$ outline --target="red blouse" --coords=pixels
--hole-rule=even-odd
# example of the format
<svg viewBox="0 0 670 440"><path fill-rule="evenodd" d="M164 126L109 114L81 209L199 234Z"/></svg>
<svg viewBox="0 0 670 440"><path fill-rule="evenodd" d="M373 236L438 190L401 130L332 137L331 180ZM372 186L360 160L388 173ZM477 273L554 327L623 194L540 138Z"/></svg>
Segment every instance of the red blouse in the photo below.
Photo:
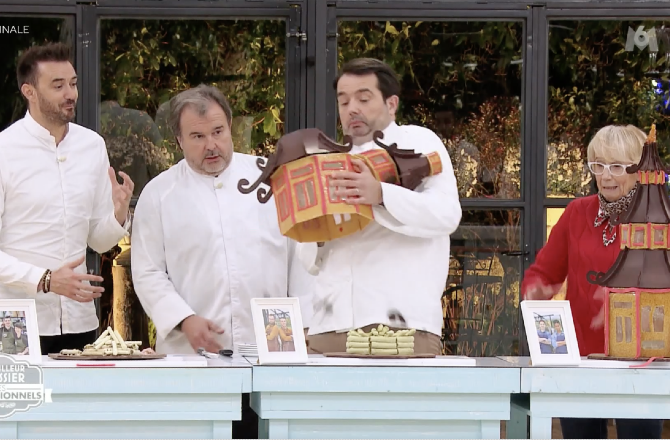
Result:
<svg viewBox="0 0 670 440"><path fill-rule="evenodd" d="M583 357L593 353L604 353L604 329L591 330L591 322L599 313L603 304L601 300L594 299L594 294L599 286L591 284L586 280L588 271L607 272L616 260L620 251L620 240L617 227L617 237L608 247L603 244L603 232L607 225L607 221L599 227L594 227L594 221L598 213L599 206L598 195L577 198L569 204L552 231L546 244L538 254L536 260L525 273L521 289L524 299L528 289L538 282L548 285L561 285L567 277L566 299L570 302L580 353Z"/></svg>

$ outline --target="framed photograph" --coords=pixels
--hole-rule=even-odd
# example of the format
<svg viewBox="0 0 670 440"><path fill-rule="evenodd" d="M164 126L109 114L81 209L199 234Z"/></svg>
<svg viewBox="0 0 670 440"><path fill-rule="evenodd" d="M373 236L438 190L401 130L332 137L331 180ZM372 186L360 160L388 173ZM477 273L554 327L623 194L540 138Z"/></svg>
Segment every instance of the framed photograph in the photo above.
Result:
<svg viewBox="0 0 670 440"><path fill-rule="evenodd" d="M0 353L24 360L32 364L40 364L42 359L36 310L36 305L34 299L0 299L0 317L2 320L0 327Z"/></svg>
<svg viewBox="0 0 670 440"><path fill-rule="evenodd" d="M253 320L259 360L259 364L295 364L306 363L308 359L300 307L298 298L253 298L251 302Z"/></svg>
<svg viewBox="0 0 670 440"><path fill-rule="evenodd" d="M522 315L531 357L532 366L544 366L579 365L581 360L569 301L548 301L541 300L535 301L527 300L521 302Z"/></svg>

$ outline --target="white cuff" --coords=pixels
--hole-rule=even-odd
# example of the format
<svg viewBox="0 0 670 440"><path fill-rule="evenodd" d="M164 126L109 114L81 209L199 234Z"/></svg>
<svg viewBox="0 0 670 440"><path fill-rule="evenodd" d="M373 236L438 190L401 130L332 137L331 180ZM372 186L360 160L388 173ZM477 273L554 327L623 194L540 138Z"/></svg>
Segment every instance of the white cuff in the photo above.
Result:
<svg viewBox="0 0 670 440"><path fill-rule="evenodd" d="M125 230L127 233L128 231L129 233L132 222L132 216L131 211L129 208L126 219L123 225L122 226Z"/></svg>

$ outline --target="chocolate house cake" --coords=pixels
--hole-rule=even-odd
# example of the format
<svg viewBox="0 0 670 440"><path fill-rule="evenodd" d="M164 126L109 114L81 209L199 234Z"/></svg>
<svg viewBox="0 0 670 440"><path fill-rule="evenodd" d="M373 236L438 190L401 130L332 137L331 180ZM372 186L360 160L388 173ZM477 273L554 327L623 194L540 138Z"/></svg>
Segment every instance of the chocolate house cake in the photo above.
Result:
<svg viewBox="0 0 670 440"><path fill-rule="evenodd" d="M349 205L336 194L329 184L333 174L339 171L354 170L352 159L361 159L379 181L400 185L412 190L416 189L426 177L440 173L443 169L440 157L436 152L425 155L399 148L395 143L388 145L382 143L383 133L379 131L374 133L374 141L380 148L354 155L350 154L352 143L350 137L345 137L345 144L340 144L329 138L318 129L303 129L282 136L278 141L275 152L265 161L262 157L256 161L261 174L253 184L244 178L238 182L238 190L246 195L257 190L257 197L260 203L265 203L274 195L281 234L300 242L325 242L357 232L367 226L374 218L371 205ZM269 186L269 190L260 186L262 184Z"/></svg>
<svg viewBox="0 0 670 440"><path fill-rule="evenodd" d="M591 272L587 275L589 282L605 287L607 291L604 307L605 313L605 356L616 358L637 358L670 357L670 317L665 319L665 312L670 310L670 198L667 185L668 176L658 154L654 124L645 143L640 163L626 168L629 174L637 173L639 182L628 210L621 214L618 222L621 250L617 260L607 273Z"/></svg>

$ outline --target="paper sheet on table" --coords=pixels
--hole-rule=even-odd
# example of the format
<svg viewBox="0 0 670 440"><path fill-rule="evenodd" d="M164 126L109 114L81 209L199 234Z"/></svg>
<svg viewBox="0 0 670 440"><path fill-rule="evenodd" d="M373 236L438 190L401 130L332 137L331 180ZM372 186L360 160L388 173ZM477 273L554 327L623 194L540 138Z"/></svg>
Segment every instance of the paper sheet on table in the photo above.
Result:
<svg viewBox="0 0 670 440"><path fill-rule="evenodd" d="M641 365L645 363L645 360L635 361L599 360L601 359L582 359L579 368L593 368L624 369L670 369L670 362L654 362L642 368L631 368L631 366Z"/></svg>
<svg viewBox="0 0 670 440"><path fill-rule="evenodd" d="M307 365L310 366L317 365L348 366L389 366L412 367L443 367L447 366L456 367L472 367L476 366L476 359L463 356L439 356L435 358L386 359L354 358L325 357L320 355L310 355Z"/></svg>

